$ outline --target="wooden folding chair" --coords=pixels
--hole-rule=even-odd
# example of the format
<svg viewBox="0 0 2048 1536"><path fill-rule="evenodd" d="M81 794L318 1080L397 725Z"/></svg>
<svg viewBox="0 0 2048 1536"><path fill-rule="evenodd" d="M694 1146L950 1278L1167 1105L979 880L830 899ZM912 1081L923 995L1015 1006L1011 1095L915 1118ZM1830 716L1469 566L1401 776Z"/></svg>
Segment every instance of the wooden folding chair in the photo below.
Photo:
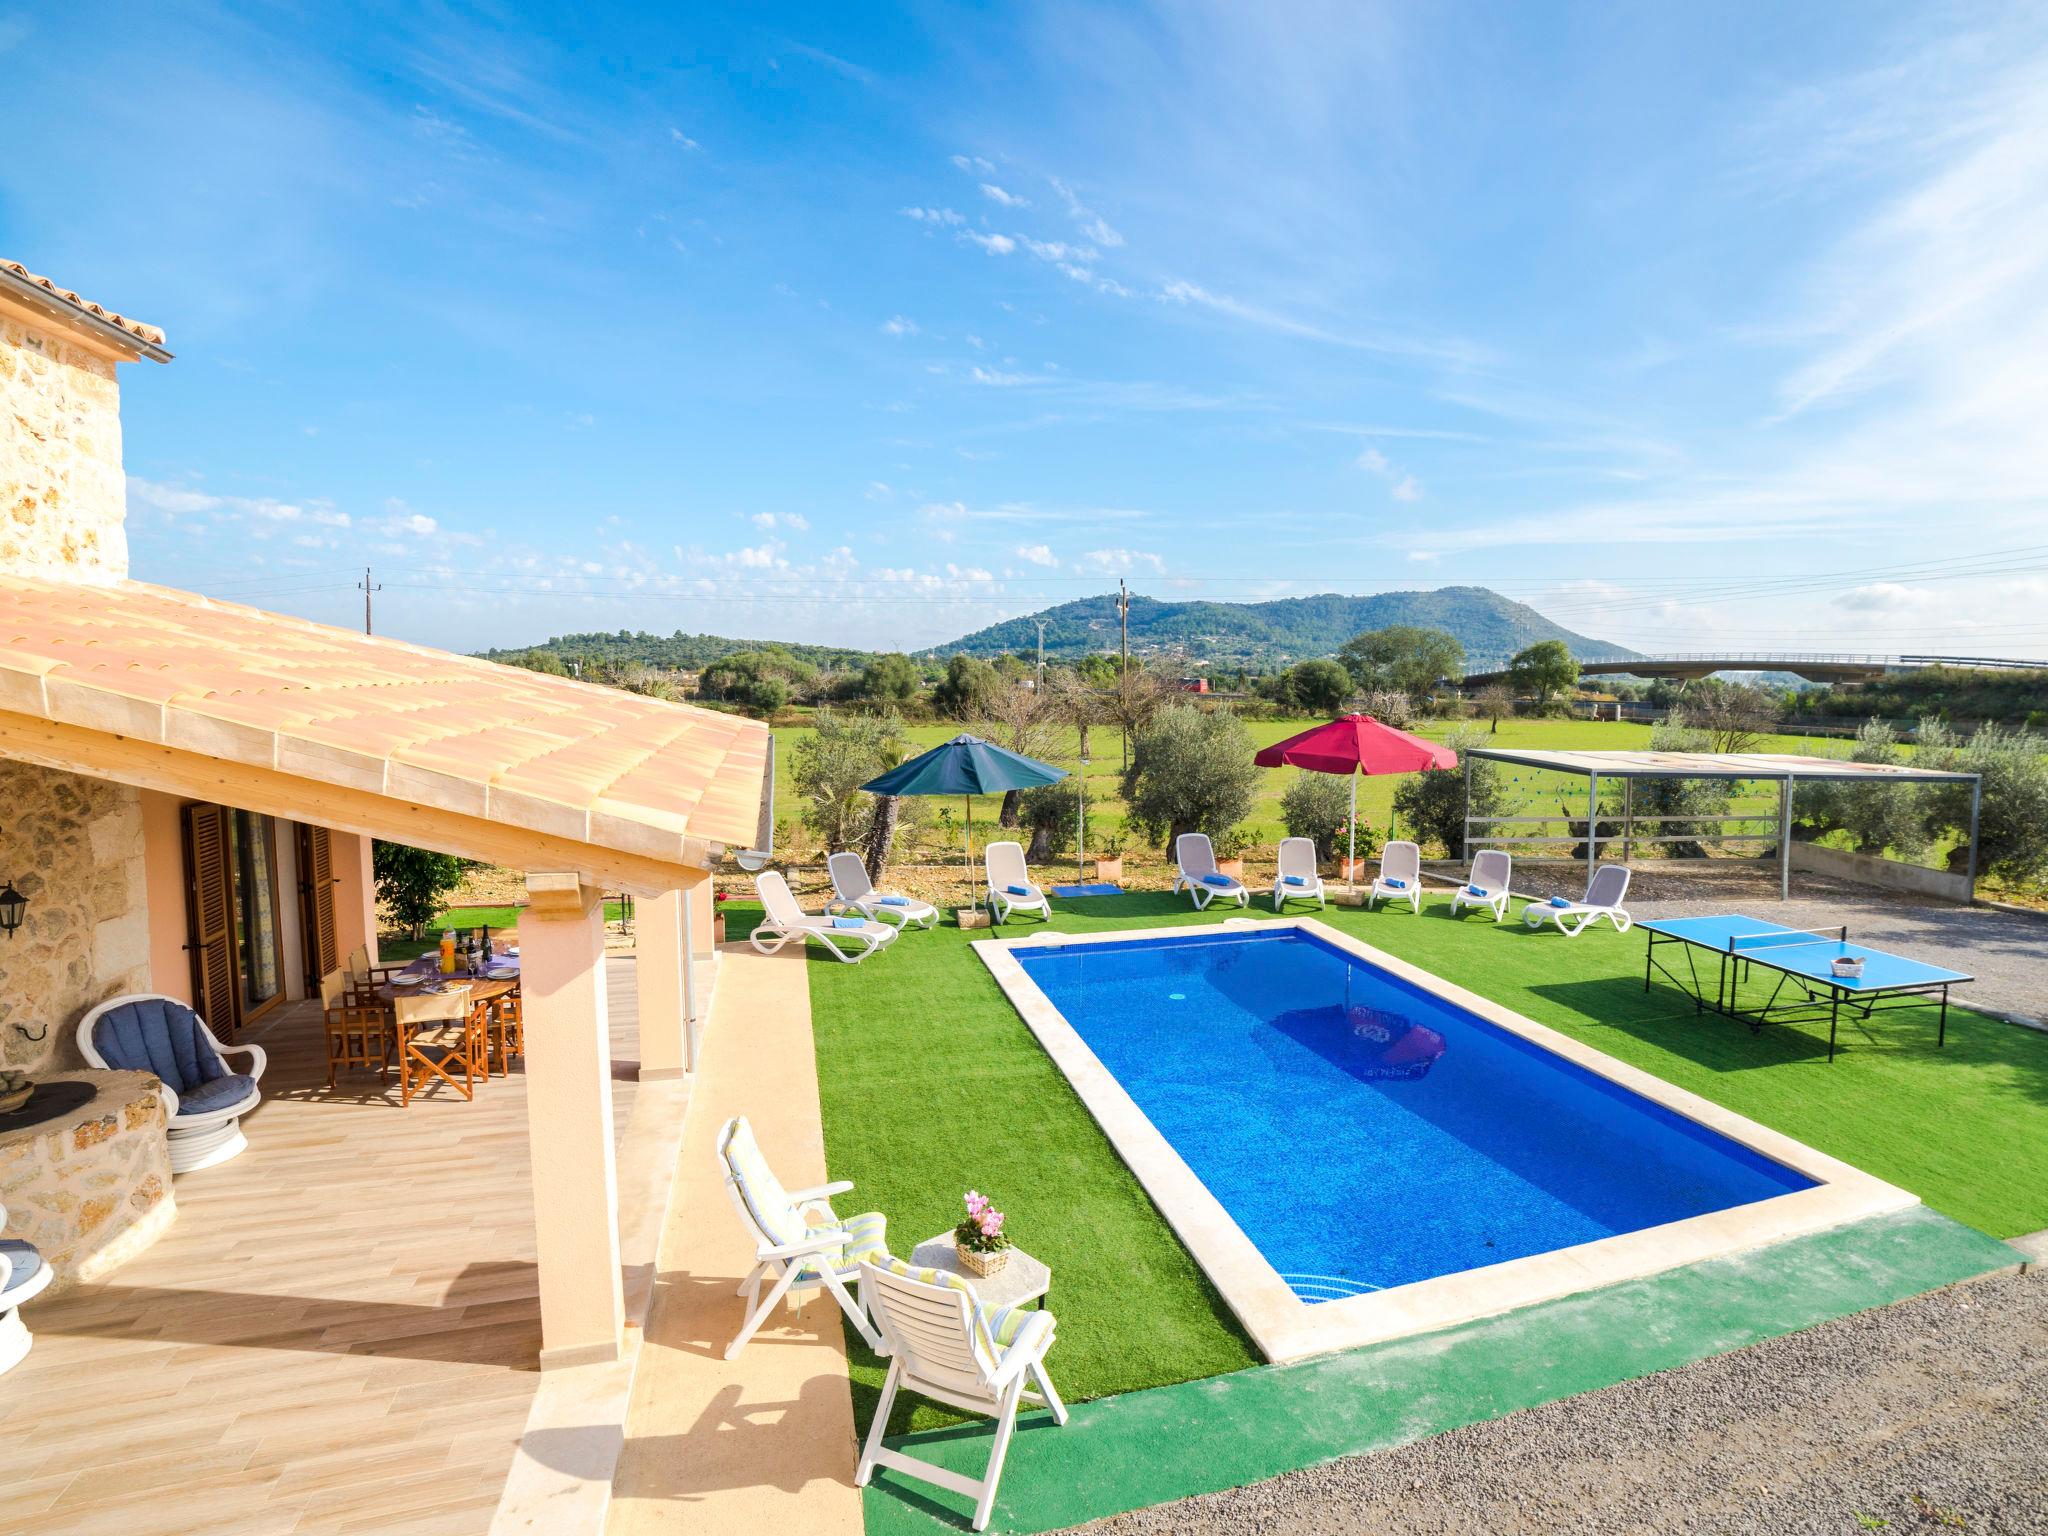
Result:
<svg viewBox="0 0 2048 1536"><path fill-rule="evenodd" d="M387 1079L395 1050L390 1012L382 1001L358 1002L347 972L338 968L321 977L320 995L327 1042L328 1087L334 1087L338 1070L376 1067Z"/></svg>
<svg viewBox="0 0 2048 1536"><path fill-rule="evenodd" d="M414 1092L430 1087L437 1078L468 1099L473 1099L481 1033L470 999L469 986L452 986L441 992L399 997L394 1003L403 1104L408 1104Z"/></svg>

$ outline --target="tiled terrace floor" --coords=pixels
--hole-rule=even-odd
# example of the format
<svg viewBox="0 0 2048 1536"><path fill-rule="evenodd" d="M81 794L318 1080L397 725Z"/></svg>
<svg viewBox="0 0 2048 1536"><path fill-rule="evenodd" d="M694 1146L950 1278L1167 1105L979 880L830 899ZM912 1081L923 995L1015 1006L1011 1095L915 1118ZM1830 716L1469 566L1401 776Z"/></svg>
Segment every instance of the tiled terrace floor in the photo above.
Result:
<svg viewBox="0 0 2048 1536"><path fill-rule="evenodd" d="M230 1163L177 1180L178 1217L164 1239L111 1277L24 1311L36 1343L26 1362L0 1381L0 1528L47 1536L302 1533L481 1533L489 1527L538 1379L539 1332L524 1077L494 1078L471 1103L441 1091L404 1109L367 1074L327 1090L317 1011L296 1004L254 1036L270 1054L263 1108L246 1122L250 1150ZM633 1100L636 1011L631 961L607 963L615 1064L615 1125L623 1129Z"/></svg>

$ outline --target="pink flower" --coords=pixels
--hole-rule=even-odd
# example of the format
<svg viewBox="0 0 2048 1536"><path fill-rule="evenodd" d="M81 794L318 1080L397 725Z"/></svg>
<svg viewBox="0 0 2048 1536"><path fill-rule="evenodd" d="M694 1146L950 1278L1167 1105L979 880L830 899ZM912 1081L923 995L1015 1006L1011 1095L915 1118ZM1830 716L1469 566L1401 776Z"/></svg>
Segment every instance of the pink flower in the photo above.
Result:
<svg viewBox="0 0 2048 1536"><path fill-rule="evenodd" d="M964 1197L966 1210L970 1216L980 1216L982 1212L989 1208L990 1201L976 1190L969 1190Z"/></svg>
<svg viewBox="0 0 2048 1536"><path fill-rule="evenodd" d="M985 1208L978 1214L978 1223L982 1234L986 1237L992 1238L1000 1236L1005 1219L1003 1213L992 1208Z"/></svg>

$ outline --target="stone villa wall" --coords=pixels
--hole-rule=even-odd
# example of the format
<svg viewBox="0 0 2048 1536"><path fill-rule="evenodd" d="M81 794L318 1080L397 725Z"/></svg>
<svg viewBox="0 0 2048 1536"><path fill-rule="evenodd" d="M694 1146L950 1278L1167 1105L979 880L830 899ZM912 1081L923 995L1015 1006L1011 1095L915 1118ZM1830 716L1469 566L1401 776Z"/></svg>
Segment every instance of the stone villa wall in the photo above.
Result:
<svg viewBox="0 0 2048 1536"><path fill-rule="evenodd" d="M113 581L127 575L126 503L116 363L0 313L0 571L87 581Z"/></svg>
<svg viewBox="0 0 2048 1536"><path fill-rule="evenodd" d="M0 880L10 880L29 902L22 928L0 939L0 1064L37 1073L84 1065L74 1041L75 1025L86 1010L109 997L149 989L150 949L140 791L130 787L0 758Z"/></svg>

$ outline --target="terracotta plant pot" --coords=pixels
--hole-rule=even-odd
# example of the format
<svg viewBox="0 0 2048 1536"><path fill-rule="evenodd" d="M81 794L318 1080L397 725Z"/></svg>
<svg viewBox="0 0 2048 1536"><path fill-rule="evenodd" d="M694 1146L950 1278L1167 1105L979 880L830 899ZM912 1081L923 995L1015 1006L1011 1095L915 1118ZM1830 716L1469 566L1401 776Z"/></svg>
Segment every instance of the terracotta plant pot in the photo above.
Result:
<svg viewBox="0 0 2048 1536"><path fill-rule="evenodd" d="M1097 882L1120 883L1123 877L1123 858L1119 856L1115 858L1097 858L1094 862L1094 873Z"/></svg>
<svg viewBox="0 0 2048 1536"><path fill-rule="evenodd" d="M719 913L714 916L713 928L714 936L714 943L719 944L726 942L726 918L723 913Z"/></svg>
<svg viewBox="0 0 2048 1536"><path fill-rule="evenodd" d="M1337 861L1339 868L1339 878L1349 883L1361 883L1370 880L1369 863L1366 859L1346 860L1341 858Z"/></svg>
<svg viewBox="0 0 2048 1536"><path fill-rule="evenodd" d="M1243 881L1245 867L1243 858L1221 858L1217 860L1217 868L1219 873L1240 881Z"/></svg>

